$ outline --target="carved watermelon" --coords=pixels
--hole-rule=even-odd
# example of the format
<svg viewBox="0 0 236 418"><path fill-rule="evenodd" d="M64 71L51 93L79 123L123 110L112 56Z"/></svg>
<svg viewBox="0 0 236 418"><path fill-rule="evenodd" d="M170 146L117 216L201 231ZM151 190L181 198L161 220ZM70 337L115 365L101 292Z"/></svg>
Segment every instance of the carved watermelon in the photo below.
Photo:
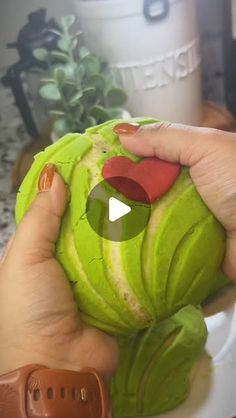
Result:
<svg viewBox="0 0 236 418"><path fill-rule="evenodd" d="M120 361L117 371L112 381L111 387L113 418L124 418L152 416L171 410L181 403L187 398L190 387L190 373L203 352L207 336L206 326L200 310L192 306L187 306L168 319L148 329L119 339Z"/></svg>
<svg viewBox="0 0 236 418"><path fill-rule="evenodd" d="M84 134L69 134L37 155L33 164L18 193L16 211L17 223L22 218L36 194L39 175L46 163L54 163L70 190L70 201L62 222L61 230L56 249L56 255L71 282L74 294L84 321L110 333L123 334L143 329L171 315L182 307L189 304L198 305L206 298L216 283L218 270L224 256L225 237L224 230L202 201L191 181L188 170L184 168L171 189L161 198L153 203L150 220L145 230L133 239L121 242L108 241L96 234L90 226L87 218L86 203L90 190L103 179L102 172L105 161L115 156L125 156L136 162L141 160L123 149L113 128L119 121L111 121L102 125L88 129ZM103 203L96 208L96 216L102 227L103 217ZM151 120L135 120L141 124L154 122ZM122 227L126 229L126 217L122 221ZM108 189L113 187L107 183ZM133 203L126 199L127 204Z"/></svg>

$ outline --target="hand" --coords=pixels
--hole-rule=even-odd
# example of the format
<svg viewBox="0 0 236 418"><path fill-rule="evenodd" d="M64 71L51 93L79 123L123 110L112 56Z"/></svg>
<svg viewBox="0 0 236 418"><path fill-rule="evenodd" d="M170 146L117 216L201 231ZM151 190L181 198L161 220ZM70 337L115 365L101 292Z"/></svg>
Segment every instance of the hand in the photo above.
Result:
<svg viewBox="0 0 236 418"><path fill-rule="evenodd" d="M115 339L92 327L87 326L81 322L69 283L62 268L54 257L55 242L58 237L61 219L65 209L67 200L67 190L62 180L56 172L54 166L50 165L44 170L39 183L41 191L38 195L18 227L16 232L9 244L0 265L0 374L7 372L30 363L35 363L54 368L73 370L79 370L85 367L93 367L106 378L115 370L118 358L118 352Z"/></svg>
<svg viewBox="0 0 236 418"><path fill-rule="evenodd" d="M198 128L175 124L160 123L141 127L136 124L119 124L113 129L120 137L120 139L125 148L137 155L145 157L155 156L161 159L182 164L190 167L190 175L199 193L209 208L215 215L225 228L227 236L225 258L223 267L226 274L236 282L236 135L212 129Z"/></svg>

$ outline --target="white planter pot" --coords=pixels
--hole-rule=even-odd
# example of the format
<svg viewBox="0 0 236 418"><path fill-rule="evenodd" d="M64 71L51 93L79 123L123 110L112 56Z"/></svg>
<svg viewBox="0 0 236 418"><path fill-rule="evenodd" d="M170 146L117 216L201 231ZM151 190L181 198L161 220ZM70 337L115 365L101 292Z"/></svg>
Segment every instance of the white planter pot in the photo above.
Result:
<svg viewBox="0 0 236 418"><path fill-rule="evenodd" d="M129 95L128 109L133 116L151 116L166 120L199 125L202 120L202 106L199 39L196 20L195 1L191 0L74 0L80 24L84 33L85 40L88 46L92 51L108 61L120 78ZM146 16L151 14L152 20ZM158 15L156 21L153 15ZM144 14L144 3L146 7Z"/></svg>

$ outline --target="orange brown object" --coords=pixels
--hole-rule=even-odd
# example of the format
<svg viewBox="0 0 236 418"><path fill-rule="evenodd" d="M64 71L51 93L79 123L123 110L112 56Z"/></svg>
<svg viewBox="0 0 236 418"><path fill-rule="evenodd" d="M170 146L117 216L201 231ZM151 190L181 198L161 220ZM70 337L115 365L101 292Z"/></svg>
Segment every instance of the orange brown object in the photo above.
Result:
<svg viewBox="0 0 236 418"><path fill-rule="evenodd" d="M52 185L54 176L56 169L54 164L47 164L44 168L41 174L39 179L38 186L39 191L49 191Z"/></svg>
<svg viewBox="0 0 236 418"><path fill-rule="evenodd" d="M116 134L121 135L119 134L133 135L139 130L140 126L139 124L131 123L119 123L121 124L117 124L113 129L113 130Z"/></svg>
<svg viewBox="0 0 236 418"><path fill-rule="evenodd" d="M81 370L80 372L64 370L55 370L39 365L29 365L0 376L0 418L36 418L40 417L63 418L110 418L110 403L107 390L103 380L95 370L90 368Z"/></svg>

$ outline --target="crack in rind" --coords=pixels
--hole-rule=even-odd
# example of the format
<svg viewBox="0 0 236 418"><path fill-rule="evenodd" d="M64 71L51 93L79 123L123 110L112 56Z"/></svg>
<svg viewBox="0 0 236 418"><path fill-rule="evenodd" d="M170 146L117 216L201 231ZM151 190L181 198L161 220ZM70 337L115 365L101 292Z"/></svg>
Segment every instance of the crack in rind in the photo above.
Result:
<svg viewBox="0 0 236 418"><path fill-rule="evenodd" d="M103 257L95 257L91 259L88 264L90 264L95 261L103 261Z"/></svg>

